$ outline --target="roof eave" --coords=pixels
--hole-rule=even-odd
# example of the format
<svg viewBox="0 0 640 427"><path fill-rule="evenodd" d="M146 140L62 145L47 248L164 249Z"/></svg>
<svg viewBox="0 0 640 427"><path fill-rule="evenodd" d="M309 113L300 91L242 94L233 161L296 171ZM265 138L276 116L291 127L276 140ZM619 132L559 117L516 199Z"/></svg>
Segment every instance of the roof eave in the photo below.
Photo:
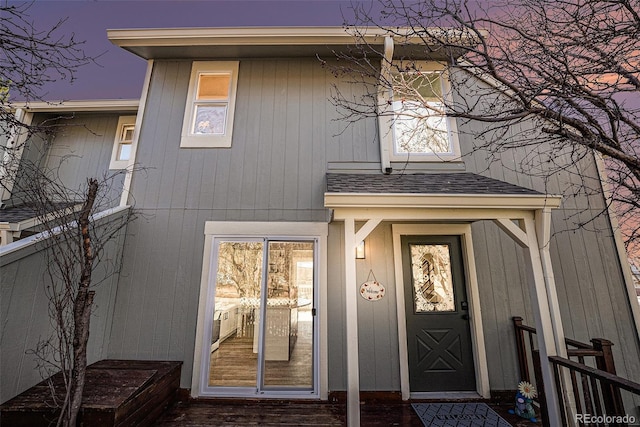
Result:
<svg viewBox="0 0 640 427"><path fill-rule="evenodd" d="M107 37L112 43L145 59L189 57L190 58L212 56L216 57L265 56L272 56L276 53L285 56L302 56L335 51L351 46L364 43L372 47L380 47L381 53L385 38L389 33L383 28L364 28L352 27L347 30L343 27L236 27L232 28L177 28L133 29L107 29ZM424 44L424 39L417 37L407 37L400 42L404 47L401 51L411 53L419 60L421 55L426 59L447 59L444 52L434 52L428 49L420 49ZM204 47L216 47L215 51L203 51ZM458 30L433 29L444 33ZM394 33L402 33L401 29L394 29Z"/></svg>
<svg viewBox="0 0 640 427"><path fill-rule="evenodd" d="M83 100L73 101L29 102L25 103L15 102L13 108L20 108L30 112L106 112L110 111L129 112L137 112L139 104L139 99L116 99L114 100Z"/></svg>

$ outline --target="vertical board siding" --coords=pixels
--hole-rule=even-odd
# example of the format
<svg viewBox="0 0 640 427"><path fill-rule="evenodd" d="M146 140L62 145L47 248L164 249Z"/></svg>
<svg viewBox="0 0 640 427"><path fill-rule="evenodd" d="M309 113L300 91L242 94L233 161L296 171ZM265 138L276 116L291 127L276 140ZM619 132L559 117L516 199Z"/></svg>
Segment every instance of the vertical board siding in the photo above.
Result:
<svg viewBox="0 0 640 427"><path fill-rule="evenodd" d="M328 161L379 161L378 149L372 142L376 133L376 120L365 120L358 124L356 133L337 134L327 122L337 114L329 99L331 84L345 85L325 71L316 59L240 61L232 147L227 149L180 149L180 138L191 65L190 61L157 61L154 66L136 160L143 170L133 178L132 191L136 207L143 215L139 223L131 225L132 232L127 240L109 353L111 357L172 358L191 363L202 265L204 221L211 220L284 221L328 221L328 213L323 204L324 178ZM184 365L182 387L189 387L191 375L189 367Z"/></svg>
<svg viewBox="0 0 640 427"><path fill-rule="evenodd" d="M328 348L329 390L346 390L346 378L347 374L346 359L346 313L344 283L344 230L343 223L331 223L329 227L328 239L327 262L330 267L327 272L327 310Z"/></svg>
<svg viewBox="0 0 640 427"><path fill-rule="evenodd" d="M356 282L358 286L368 280L374 280L374 276L385 288L385 297L377 301L369 301L357 296L358 308L358 327L360 371L360 388L364 391L380 391L400 390L398 349L397 316L393 252L391 224L383 223L378 226L365 240L367 252L365 259L356 261ZM359 294L359 287L352 291Z"/></svg>
<svg viewBox="0 0 640 427"><path fill-rule="evenodd" d="M179 149L180 137L191 62L158 62L154 68L137 158L145 172L134 179L133 192L138 208L147 209L171 208L204 209L215 211L241 211L247 220L256 220L256 216L272 220L311 220L299 217L299 211L318 211L310 215L327 217L323 206L324 176L328 161L379 161L379 152L372 142L376 131L374 118L356 123L357 131L344 133L327 131L327 122L336 116L335 109L328 98L331 83L341 84L323 69L316 60L240 61L240 66L232 148L226 149ZM237 219L220 212L215 216L227 219Z"/></svg>
<svg viewBox="0 0 640 427"><path fill-rule="evenodd" d="M191 65L190 61L155 61L136 161L145 169L133 178L132 194L143 217L130 227L119 286L109 350L110 357L184 360L181 387L190 387L204 238L203 226L207 220L252 221L330 221L329 212L324 209L325 174L328 162L380 162L376 120L366 118L346 128L330 99L334 83L344 95L359 97L362 90L335 78L314 59L240 60L232 147L223 149L180 149L180 138ZM572 232L583 208L595 211L605 206L601 193L579 192L553 213L552 257L565 328L569 337L585 340L599 333L614 341L620 372L638 380L640 354L608 225L604 217L593 223L594 233ZM525 252L491 222L477 222L472 227L486 345L491 352L488 358L491 390L514 389L519 379L510 317L520 315L533 325ZM384 300L375 302L358 299L361 390L396 390L400 387L391 225L383 222L369 237L367 259L357 263L357 281L362 284L371 269L388 292ZM328 312L329 390L346 389L343 241L342 223L330 223L328 245ZM466 170L556 195L577 182L576 175L566 172L546 178L523 173L520 166L530 152L512 150L497 155L498 162L491 162L486 152L474 152L471 133L485 131L479 124L464 124L459 135ZM597 175L591 156L576 160L566 153L557 158L580 169L593 183ZM511 130L512 137L528 130L524 123Z"/></svg>
<svg viewBox="0 0 640 427"><path fill-rule="evenodd" d="M124 178L124 174L113 170L109 170L109 166L116 133L119 114L115 113L97 113L95 114L74 114L70 117L62 119L64 123L52 138L43 164L44 168L58 178L63 185L74 195L80 197L86 186L87 179L91 177L96 178L104 184L99 202L103 209L118 206Z"/></svg>
<svg viewBox="0 0 640 427"><path fill-rule="evenodd" d="M552 237L550 249L566 337L588 342L590 338L604 337L614 342L614 354L620 375L636 380L640 380L640 349L630 309L607 215L599 215L606 208L593 155L573 152L568 148L553 154L555 164L571 165L566 170L547 176L526 173L522 165L534 149L539 157L550 156L551 148L540 147L494 153L473 149L475 143L471 135L486 131L486 125L468 122L460 125L460 142L466 170L537 190L544 193L563 195L562 205L552 213ZM514 315L523 316L528 324L534 325L530 303L526 263L522 250L514 245L497 227L490 223L477 223L472 225L487 347L500 349L488 359L491 389L513 389L518 380L510 319ZM512 127L506 137L514 137L531 131L525 122Z"/></svg>

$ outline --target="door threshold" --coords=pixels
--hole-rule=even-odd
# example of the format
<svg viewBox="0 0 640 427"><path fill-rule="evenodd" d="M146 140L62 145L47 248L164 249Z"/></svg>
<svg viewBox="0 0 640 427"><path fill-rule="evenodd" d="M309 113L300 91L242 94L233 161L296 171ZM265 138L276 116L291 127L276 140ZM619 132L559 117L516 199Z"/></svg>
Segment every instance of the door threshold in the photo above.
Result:
<svg viewBox="0 0 640 427"><path fill-rule="evenodd" d="M450 392L414 392L410 393L410 399L415 400L485 400L481 395L474 391L452 391Z"/></svg>

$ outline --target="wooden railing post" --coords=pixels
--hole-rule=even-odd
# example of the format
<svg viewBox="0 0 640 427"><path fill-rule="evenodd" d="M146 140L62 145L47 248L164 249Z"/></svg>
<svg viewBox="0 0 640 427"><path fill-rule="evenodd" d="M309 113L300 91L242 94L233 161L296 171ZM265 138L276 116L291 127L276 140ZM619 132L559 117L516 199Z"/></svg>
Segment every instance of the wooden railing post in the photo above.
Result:
<svg viewBox="0 0 640 427"><path fill-rule="evenodd" d="M597 368L611 374L616 375L615 363L612 352L612 342L602 338L595 338L591 340L594 349L602 353L602 356L596 356L596 362ZM613 385L602 384L602 392L606 413L612 415L624 415L624 408L620 390Z"/></svg>
<svg viewBox="0 0 640 427"><path fill-rule="evenodd" d="M531 382L528 366L527 359L526 343L524 334L524 330L521 328L523 319L518 316L514 316L512 319L514 327L518 359L519 371L520 375L520 379L524 381Z"/></svg>
<svg viewBox="0 0 640 427"><path fill-rule="evenodd" d="M532 350L532 358L534 371L534 375L536 384L536 388L538 392L538 400L540 405L540 409L542 421L543 426L549 426L549 419L547 411L547 404L542 374L541 365L540 355L538 350ZM558 388L558 396L561 401L563 399L562 390ZM562 406L564 402L562 402L561 405Z"/></svg>

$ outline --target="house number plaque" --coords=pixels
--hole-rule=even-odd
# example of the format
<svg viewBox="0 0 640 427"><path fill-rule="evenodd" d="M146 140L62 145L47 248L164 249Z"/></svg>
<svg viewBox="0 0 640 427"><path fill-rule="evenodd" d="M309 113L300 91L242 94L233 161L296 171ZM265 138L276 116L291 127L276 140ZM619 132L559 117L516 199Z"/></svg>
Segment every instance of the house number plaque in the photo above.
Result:
<svg viewBox="0 0 640 427"><path fill-rule="evenodd" d="M368 281L361 284L360 289L360 293L361 297L369 301L374 301L382 299L385 295L385 289L383 285L378 282L374 280L375 281Z"/></svg>

